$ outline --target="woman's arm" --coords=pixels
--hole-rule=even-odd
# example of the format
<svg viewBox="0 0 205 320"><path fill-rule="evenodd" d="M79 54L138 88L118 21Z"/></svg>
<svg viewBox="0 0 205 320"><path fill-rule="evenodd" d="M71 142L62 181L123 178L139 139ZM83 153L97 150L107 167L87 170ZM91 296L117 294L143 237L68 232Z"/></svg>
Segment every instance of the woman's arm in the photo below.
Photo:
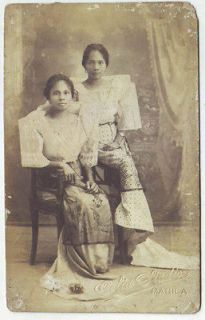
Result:
<svg viewBox="0 0 205 320"><path fill-rule="evenodd" d="M85 173L85 177L87 181L86 182L87 189L90 191L88 192L95 193L99 192L99 188L97 184L95 183L92 170L89 166L84 164L83 166Z"/></svg>
<svg viewBox="0 0 205 320"><path fill-rule="evenodd" d="M63 160L61 161L49 161L49 162L48 166L51 167L55 167L63 170L64 175L66 180L67 181L71 183L75 183L75 173L71 167L64 161Z"/></svg>

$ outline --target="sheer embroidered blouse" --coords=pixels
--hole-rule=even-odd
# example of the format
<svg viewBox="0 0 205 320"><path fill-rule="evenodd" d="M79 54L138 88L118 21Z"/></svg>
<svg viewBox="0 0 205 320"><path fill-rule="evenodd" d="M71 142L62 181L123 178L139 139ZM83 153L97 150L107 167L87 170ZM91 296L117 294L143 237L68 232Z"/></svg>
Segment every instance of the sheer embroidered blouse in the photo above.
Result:
<svg viewBox="0 0 205 320"><path fill-rule="evenodd" d="M99 88L93 89L87 89L77 78L73 78L74 83L75 87L79 94L79 100L82 102L86 102L87 105L92 105L96 110L96 115L97 115L99 124L102 124L116 121L117 123L118 130L136 130L141 128L141 122L138 103L137 95L135 85L131 80L129 75L117 75L113 76L105 76L104 79L105 81L103 86Z"/></svg>
<svg viewBox="0 0 205 320"><path fill-rule="evenodd" d="M97 153L98 143L96 133L97 131L96 126L98 125L92 116L92 112L90 112L90 121L85 121L85 117L79 114L79 115L65 111L65 117L60 125L55 123L55 120L49 120L46 116L46 106L38 108L25 117L19 120L20 143L21 153L21 162L23 167L44 167L48 165L51 160L58 161L72 162L80 158L82 164L90 166L96 165L97 161Z"/></svg>

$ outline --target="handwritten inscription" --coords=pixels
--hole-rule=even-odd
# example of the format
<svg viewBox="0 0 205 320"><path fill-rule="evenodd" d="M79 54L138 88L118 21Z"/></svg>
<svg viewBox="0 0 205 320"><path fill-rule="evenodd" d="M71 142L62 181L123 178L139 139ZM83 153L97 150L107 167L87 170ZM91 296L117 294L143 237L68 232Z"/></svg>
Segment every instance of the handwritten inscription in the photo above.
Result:
<svg viewBox="0 0 205 320"><path fill-rule="evenodd" d="M104 281L100 282L97 286L95 286L94 290L99 292L113 292L113 293L125 291L129 289L135 290L140 292L142 290L148 290L150 289L153 295L172 295L177 294L186 295L187 293L184 288L177 288L168 287L168 283L174 281L191 279L190 278L191 275L189 271L183 270L173 269L168 271L163 272L163 270L152 270L151 272L139 273L135 274L135 276L127 277L123 275L119 276L117 279L109 281ZM161 285L165 285L166 282L166 287L161 288Z"/></svg>
<svg viewBox="0 0 205 320"><path fill-rule="evenodd" d="M128 277L122 276L121 276L117 279L113 281L103 281L103 282L98 284L95 288L96 291L104 291L108 290L111 291L111 290L115 291L118 289L122 290L123 289L129 289L140 286L141 284L141 287L150 287L150 282L148 278L143 274L140 273L131 279L126 278Z"/></svg>
<svg viewBox="0 0 205 320"><path fill-rule="evenodd" d="M183 280L190 279L191 275L189 271L188 270L184 270L173 268L168 273L161 270L152 270L151 275L150 273L150 278L153 280Z"/></svg>

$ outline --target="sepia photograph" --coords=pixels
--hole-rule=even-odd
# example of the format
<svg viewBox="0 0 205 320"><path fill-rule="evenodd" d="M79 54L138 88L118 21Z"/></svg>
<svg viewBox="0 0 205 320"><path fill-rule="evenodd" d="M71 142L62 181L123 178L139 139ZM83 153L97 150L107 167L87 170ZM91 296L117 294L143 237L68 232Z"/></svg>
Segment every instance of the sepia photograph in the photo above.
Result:
<svg viewBox="0 0 205 320"><path fill-rule="evenodd" d="M7 307L13 312L136 313L193 314L200 310L200 227L199 104L199 60L198 19L194 6L187 2L55 3L38 3L9 4L5 7L4 22L4 127L6 234L6 291Z"/></svg>

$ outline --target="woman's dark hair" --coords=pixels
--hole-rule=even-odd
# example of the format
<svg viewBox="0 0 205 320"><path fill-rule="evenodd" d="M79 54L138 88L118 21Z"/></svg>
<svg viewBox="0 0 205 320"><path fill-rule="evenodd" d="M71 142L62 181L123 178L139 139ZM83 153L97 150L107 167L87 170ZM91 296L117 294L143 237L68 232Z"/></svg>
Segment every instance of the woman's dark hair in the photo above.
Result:
<svg viewBox="0 0 205 320"><path fill-rule="evenodd" d="M93 51L99 51L102 55L105 61L107 67L109 63L109 54L106 48L101 44L89 44L84 51L82 60L82 64L85 69L85 66L89 57L90 52Z"/></svg>
<svg viewBox="0 0 205 320"><path fill-rule="evenodd" d="M62 74L54 74L47 80L45 88L43 92L44 95L48 100L50 96L50 92L54 85L59 81L64 81L68 86L70 88L72 97L74 97L74 92L75 92L73 83L66 75Z"/></svg>

